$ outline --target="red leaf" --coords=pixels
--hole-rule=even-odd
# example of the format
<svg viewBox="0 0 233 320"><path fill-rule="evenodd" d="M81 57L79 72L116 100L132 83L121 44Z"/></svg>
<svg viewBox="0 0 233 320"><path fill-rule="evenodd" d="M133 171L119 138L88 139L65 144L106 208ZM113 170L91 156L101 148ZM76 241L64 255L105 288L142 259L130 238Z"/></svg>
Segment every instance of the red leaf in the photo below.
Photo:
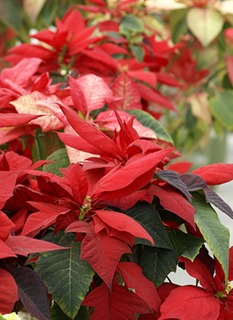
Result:
<svg viewBox="0 0 233 320"><path fill-rule="evenodd" d="M80 206L81 205L82 205L85 198L87 194L88 189L88 185L86 177L84 172L79 164L75 165L71 165L68 169L67 174L67 178L69 181L70 186L71 186L74 198Z"/></svg>
<svg viewBox="0 0 233 320"><path fill-rule="evenodd" d="M109 100L109 103L112 99L113 94L112 91L102 78L99 77L92 74L82 76L77 79L70 78L71 94L72 98L77 109L84 113L88 113L94 110L102 108Z"/></svg>
<svg viewBox="0 0 233 320"><path fill-rule="evenodd" d="M12 312L14 307L14 305L19 298L18 297L18 288L14 279L12 275L8 272L3 269L0 268L0 314L7 314Z"/></svg>
<svg viewBox="0 0 233 320"><path fill-rule="evenodd" d="M103 210L96 210L95 212L98 217L105 223L118 231L127 232L133 235L133 236L141 238L146 239L152 243L152 246L154 243L153 238L149 235L147 231L137 222L133 219L125 214L113 211Z"/></svg>
<svg viewBox="0 0 233 320"><path fill-rule="evenodd" d="M161 305L161 300L157 292L155 285L143 275L141 267L140 267L136 264L132 262L121 262L117 265L122 275L128 289L131 290L143 300L147 303L150 308L157 312L159 311L160 303Z"/></svg>
<svg viewBox="0 0 233 320"><path fill-rule="evenodd" d="M160 199L160 203L164 208L165 209L170 211L174 213L189 223L196 229L196 226L194 220L195 208L186 200L184 196L176 191L173 187L167 186L161 187L157 185L153 185L151 188L151 192L155 195Z"/></svg>
<svg viewBox="0 0 233 320"><path fill-rule="evenodd" d="M5 240L7 239L9 235L11 230L13 229L15 225L14 224L8 217L4 212L0 211L0 239L4 241Z"/></svg>
<svg viewBox="0 0 233 320"><path fill-rule="evenodd" d="M89 320L135 320L135 314L137 313L141 314L146 313L150 313L151 309L147 306L143 300L139 298L136 294L131 291L127 290L127 288L123 286L118 285L117 283L113 283L112 289L110 292L107 287L104 283L89 293L87 297L83 300L83 305L88 306L94 307L94 311Z"/></svg>
<svg viewBox="0 0 233 320"><path fill-rule="evenodd" d="M69 44L69 53L70 55L74 55L85 49L92 43L96 41L96 37L91 37L96 28L95 26L91 26L93 27L88 27L81 31L77 32L77 30L75 30L73 39L71 41Z"/></svg>
<svg viewBox="0 0 233 320"><path fill-rule="evenodd" d="M15 187L17 176L18 178L18 172L0 171L0 191L1 189L0 198L0 208L2 208L7 200L13 196L13 191Z"/></svg>
<svg viewBox="0 0 233 320"><path fill-rule="evenodd" d="M199 319L204 320L217 320L219 314L220 308L220 304L218 300L210 293L200 288L193 286L182 286L184 287L179 287L171 291L165 301L161 306L160 313L161 311L161 316L158 320L166 320L170 318L176 318L186 320L186 319L195 320Z"/></svg>
<svg viewBox="0 0 233 320"><path fill-rule="evenodd" d="M114 96L121 98L119 101L114 101L110 106L111 108L123 110L132 109L142 109L141 101L141 97L138 91L135 83L131 77L125 72L119 75L114 81L112 88Z"/></svg>
<svg viewBox="0 0 233 320"><path fill-rule="evenodd" d="M212 292L214 291L213 286L213 279L207 267L206 266L200 259L196 258L192 261L186 258L182 257L179 258L180 261L185 263L185 268L188 274L195 278L199 280L202 287L210 292Z"/></svg>
<svg viewBox="0 0 233 320"><path fill-rule="evenodd" d="M94 193L97 199L100 199L102 194L104 199L114 199L114 198L126 196L140 189L146 185L152 179L154 172L155 167L171 152L172 148L169 148L164 150L160 150L141 157L133 161L127 162L124 167L117 170L112 170L101 179L98 182L95 187Z"/></svg>
<svg viewBox="0 0 233 320"><path fill-rule="evenodd" d="M7 244L0 239L0 259L2 259L10 257L16 257L16 255Z"/></svg>
<svg viewBox="0 0 233 320"><path fill-rule="evenodd" d="M216 163L214 164L210 164L197 169L192 172L192 173L197 175L199 176L206 181L207 185L216 185L225 183L233 180L233 164Z"/></svg>
<svg viewBox="0 0 233 320"><path fill-rule="evenodd" d="M119 158L124 157L124 155L114 142L102 132L90 124L80 118L72 109L64 108L63 110L68 121L75 131L85 140L94 147L99 149L99 154L102 155L109 156L115 158Z"/></svg>
<svg viewBox="0 0 233 320"><path fill-rule="evenodd" d="M13 252L18 255L26 256L29 254L34 253L45 252L55 250L67 249L53 243L45 241L24 236L9 236L9 237L5 242L6 245L10 247Z"/></svg>
<svg viewBox="0 0 233 320"><path fill-rule="evenodd" d="M228 279L229 281L233 281L233 245L229 250L229 279Z"/></svg>
<svg viewBox="0 0 233 320"><path fill-rule="evenodd" d="M191 162L186 161L182 161L180 162L179 162L172 164L167 167L168 170L173 170L181 174L183 174L187 172L191 167L193 163Z"/></svg>
<svg viewBox="0 0 233 320"><path fill-rule="evenodd" d="M116 130L118 132L120 128L119 122L118 121L116 117L116 114L114 110L107 110L100 113L99 114L95 120L99 125L101 127L105 127L112 130L112 131ZM137 132L138 137L145 138L153 139L157 139L157 135L156 134L153 130L148 127L143 126L140 122L135 118L132 125L133 129ZM123 123L124 122L128 122L132 116L128 113L124 111L119 111L118 109L117 113L120 117ZM145 141L142 142L145 143Z"/></svg>
<svg viewBox="0 0 233 320"><path fill-rule="evenodd" d="M80 258L87 260L90 265L103 280L109 288L111 288L112 282L113 277L118 263L123 253L132 253L128 245L120 240L109 236L108 235L105 230L95 233L91 222L90 224L82 221L72 223L68 228L67 226L66 232L86 233L86 235L82 241L81 246L81 253Z"/></svg>
<svg viewBox="0 0 233 320"><path fill-rule="evenodd" d="M174 111L176 111L175 107L174 106L170 101L155 90L141 83L137 83L137 86L142 98L147 101L149 101L157 103L167 109Z"/></svg>
<svg viewBox="0 0 233 320"><path fill-rule="evenodd" d="M21 136L25 135L26 136L31 133L32 130L35 129L35 126L31 126L27 125L28 126L16 127L8 127L0 128L0 145L11 141L20 137Z"/></svg>
<svg viewBox="0 0 233 320"><path fill-rule="evenodd" d="M39 66L42 61L41 59L37 58L23 58L20 62L13 67L9 68L4 68L1 72L0 79L4 82L5 79L8 79L22 87L26 87L31 79L32 77L38 69Z"/></svg>
<svg viewBox="0 0 233 320"><path fill-rule="evenodd" d="M151 86L151 87L155 87L157 82L157 80L156 73L150 71L140 70L129 70L127 73L132 77L144 82L145 82Z"/></svg>
<svg viewBox="0 0 233 320"><path fill-rule="evenodd" d="M38 209L40 211L30 214L25 224L24 228L22 232L22 235L36 235L41 229L46 228L55 223L57 217L60 215L67 213L70 209L66 208L47 203L43 203L31 201L28 202L34 207Z"/></svg>
<svg viewBox="0 0 233 320"><path fill-rule="evenodd" d="M0 123L0 127L5 127L9 126L11 127L15 126L19 126L27 124L32 120L38 118L40 115L21 114L13 113L9 113L7 114L1 114Z"/></svg>

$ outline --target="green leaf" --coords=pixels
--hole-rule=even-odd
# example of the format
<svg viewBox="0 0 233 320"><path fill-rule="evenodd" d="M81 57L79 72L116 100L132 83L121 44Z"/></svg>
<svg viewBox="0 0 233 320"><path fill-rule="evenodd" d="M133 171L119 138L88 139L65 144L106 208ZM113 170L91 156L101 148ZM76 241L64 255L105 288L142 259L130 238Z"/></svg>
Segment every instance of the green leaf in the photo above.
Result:
<svg viewBox="0 0 233 320"><path fill-rule="evenodd" d="M73 234L65 234L59 233L53 239L54 242L60 245L69 245L70 248L66 250L60 250L41 254L36 267L36 271L40 274L53 298L65 314L72 319L74 319L78 313L82 302L89 289L94 273L89 264L84 260L80 260L80 243L73 240Z"/></svg>
<svg viewBox="0 0 233 320"><path fill-rule="evenodd" d="M164 281L169 273L176 270L178 259L179 253L175 245L171 250L167 249L145 246L139 258L139 263L142 268L144 273L146 277L154 283L156 287L160 286Z"/></svg>
<svg viewBox="0 0 233 320"><path fill-rule="evenodd" d="M170 236L174 238L173 243L176 243L177 247L179 247L179 255L180 255L189 259L193 261L199 252L200 249L204 243L204 240L185 233L180 230L176 229L178 230L172 230Z"/></svg>
<svg viewBox="0 0 233 320"><path fill-rule="evenodd" d="M221 92L218 92L214 97L210 99L210 108L212 113L222 126L229 130L233 130L233 110L232 106L233 96L233 90L229 89Z"/></svg>
<svg viewBox="0 0 233 320"><path fill-rule="evenodd" d="M63 176L62 175L60 171L60 168L66 168L69 164L69 159L65 148L61 148L63 149L59 149L52 153L46 160L52 161L52 163L46 164L43 167L43 171L50 172L59 176Z"/></svg>
<svg viewBox="0 0 233 320"><path fill-rule="evenodd" d="M177 10L174 10L170 13L169 20L170 25L171 29L172 39L174 43L178 42L180 36L186 34L188 31L187 23L185 18L187 13L187 9L181 9Z"/></svg>
<svg viewBox="0 0 233 320"><path fill-rule="evenodd" d="M144 52L143 48L139 45L131 45L130 48L132 52L136 59L140 62L142 62L144 57Z"/></svg>
<svg viewBox="0 0 233 320"><path fill-rule="evenodd" d="M69 319L71 318L66 315L64 313L60 308L56 302L54 302L51 311L51 319L54 320L71 320ZM77 315L73 320L88 320L89 318L89 313L87 312L87 308L83 306L82 305Z"/></svg>
<svg viewBox="0 0 233 320"><path fill-rule="evenodd" d="M205 202L205 198L199 193L194 193L193 195L194 197L192 202L196 210L195 216L195 221L209 247L212 251L215 257L218 259L222 266L227 280L228 276L228 269L229 243L230 235L229 231L220 221L217 214L211 206Z"/></svg>
<svg viewBox="0 0 233 320"><path fill-rule="evenodd" d="M154 246L169 249L173 248L172 247L168 234L163 224L158 211L156 210L154 206L148 203L139 203L137 204L126 212L127 216L128 215L141 224L148 233L150 234L154 241ZM138 244L138 243L149 244L149 241L142 239L137 238L135 243Z"/></svg>
<svg viewBox="0 0 233 320"><path fill-rule="evenodd" d="M169 143L169 144L173 144L173 142L172 138L163 126L152 116L148 113L142 110L127 110L128 113L132 115L135 115L137 120L141 122L144 126L148 127L154 131L157 136L158 139Z"/></svg>
<svg viewBox="0 0 233 320"><path fill-rule="evenodd" d="M0 20L6 25L11 27L18 31L21 26L22 22L22 8L21 1L15 0L0 0Z"/></svg>
<svg viewBox="0 0 233 320"><path fill-rule="evenodd" d="M223 27L224 21L224 19L220 12L212 9L210 8L202 8L192 7L188 12L186 18L187 24L189 28L194 35L200 42L203 46L207 47L217 36L221 31Z"/></svg>
<svg viewBox="0 0 233 320"><path fill-rule="evenodd" d="M126 36L129 36L137 34L143 32L144 28L144 26L143 22L140 18L130 14L128 14L124 16L120 23L120 33Z"/></svg>

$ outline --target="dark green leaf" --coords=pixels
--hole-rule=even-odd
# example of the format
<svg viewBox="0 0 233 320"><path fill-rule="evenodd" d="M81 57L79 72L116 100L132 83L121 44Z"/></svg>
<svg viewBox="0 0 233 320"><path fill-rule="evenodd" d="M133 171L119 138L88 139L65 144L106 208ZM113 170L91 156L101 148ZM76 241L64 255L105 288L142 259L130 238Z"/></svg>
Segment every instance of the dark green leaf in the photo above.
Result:
<svg viewBox="0 0 233 320"><path fill-rule="evenodd" d="M229 231L220 221L217 214L214 210L210 205L206 203L205 198L201 194L195 193L193 200L193 204L196 209L195 217L195 222L200 230L205 240L215 256L219 261L222 265L226 278L228 278L228 265L229 237L230 239Z"/></svg>
<svg viewBox="0 0 233 320"><path fill-rule="evenodd" d="M172 230L170 236L173 237L173 243L176 243L180 255L189 259L193 261L199 252L200 249L204 243L204 240L185 233L180 230Z"/></svg>
<svg viewBox="0 0 233 320"><path fill-rule="evenodd" d="M80 260L80 242L70 241L73 235L67 234L64 235L60 234L52 241L60 245L65 245L69 244L70 248L66 250L60 250L41 254L36 267L37 272L40 274L53 298L65 314L72 319L74 319L78 313L82 302L89 289L94 273L89 264L84 260Z"/></svg>
<svg viewBox="0 0 233 320"><path fill-rule="evenodd" d="M43 171L50 172L55 174L59 176L63 176L62 175L60 171L61 168L66 168L69 164L69 159L65 148L57 150L50 155L46 160L52 161L52 163L49 163L43 166Z"/></svg>
<svg viewBox="0 0 233 320"><path fill-rule="evenodd" d="M13 270L12 274L18 286L19 293L19 297L24 306L28 312L39 320L46 320L50 319L49 306L48 298L46 288L44 283L38 273L37 273L31 269L24 267Z"/></svg>
<svg viewBox="0 0 233 320"><path fill-rule="evenodd" d="M153 130L155 133L158 139L169 143L173 145L173 141L170 135L169 134L161 124L160 122L159 122L152 116L148 113L142 110L128 110L126 111L132 115L135 115L137 120L139 121L145 126Z"/></svg>
<svg viewBox="0 0 233 320"><path fill-rule="evenodd" d="M163 224L158 211L156 210L154 206L148 203L139 203L137 204L126 212L127 216L128 215L141 224L145 229L150 234L154 241L154 246L169 249L171 248L171 243L167 232ZM137 238L136 243L150 244L146 240Z"/></svg>
<svg viewBox="0 0 233 320"><path fill-rule="evenodd" d="M170 15L169 17L170 25L171 29L172 39L174 43L178 42L180 36L188 33L188 29L185 17L186 17L187 9L180 9L178 10L173 10Z"/></svg>
<svg viewBox="0 0 233 320"><path fill-rule="evenodd" d="M69 320L72 318L70 318L66 315L64 313L60 308L56 302L54 302L51 311L51 316L52 320ZM89 319L89 315L87 311L86 307L82 306L81 307L77 315L74 319L75 320L87 320Z"/></svg>
<svg viewBox="0 0 233 320"><path fill-rule="evenodd" d="M178 252L176 248L170 250L168 249L164 249L146 246L145 246L140 256L139 263L143 270L143 272L147 278L153 282L157 287L161 285L164 281L169 273L176 270L178 259Z"/></svg>

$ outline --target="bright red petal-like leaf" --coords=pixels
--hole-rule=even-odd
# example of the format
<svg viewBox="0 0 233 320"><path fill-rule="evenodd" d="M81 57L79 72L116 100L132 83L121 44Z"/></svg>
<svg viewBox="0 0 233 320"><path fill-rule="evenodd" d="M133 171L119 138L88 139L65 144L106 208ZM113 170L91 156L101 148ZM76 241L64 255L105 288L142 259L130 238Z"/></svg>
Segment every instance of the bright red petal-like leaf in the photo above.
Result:
<svg viewBox="0 0 233 320"><path fill-rule="evenodd" d="M68 209L60 206L52 205L54 204L35 202L29 202L32 206L39 210L40 211L30 214L25 224L24 228L22 232L22 235L33 235L33 236L38 233L41 229L46 228L53 224L58 216L66 213L70 210Z"/></svg>
<svg viewBox="0 0 233 320"><path fill-rule="evenodd" d="M185 263L185 268L188 274L195 278L199 280L202 287L208 290L209 292L213 292L213 279L207 267L206 266L200 259L196 258L192 261L186 258L182 257L180 257L180 261Z"/></svg>
<svg viewBox="0 0 233 320"><path fill-rule="evenodd" d="M200 288L193 286L182 286L184 287L179 287L171 291L169 295L165 300L160 309L161 315L159 320L166 320L170 318L176 318L184 320L186 319L195 320L199 319L204 320L217 320L219 315L220 308L220 304L218 300L210 293Z"/></svg>
<svg viewBox="0 0 233 320"><path fill-rule="evenodd" d="M13 277L10 273L5 270L0 268L0 314L6 314L11 313L14 307L14 305L19 298L18 297L18 288L15 281Z"/></svg>
<svg viewBox="0 0 233 320"><path fill-rule="evenodd" d="M5 242L6 245L10 247L13 252L18 255L26 256L29 254L34 253L45 252L54 250L58 250L65 249L65 248L50 242L45 241L28 237L24 236L9 236L9 237Z"/></svg>
<svg viewBox="0 0 233 320"><path fill-rule="evenodd" d="M216 185L225 183L233 180L233 164L216 163L214 164L210 164L197 169L192 172L192 173L197 175L199 176L206 181L207 185Z"/></svg>
<svg viewBox="0 0 233 320"><path fill-rule="evenodd" d="M4 212L0 211L0 239L4 241L5 240L7 239L9 235L11 230L13 229L15 225L14 224L8 217Z"/></svg>
<svg viewBox="0 0 233 320"><path fill-rule="evenodd" d="M140 267L136 264L132 262L121 262L117 265L120 271L128 289L131 290L149 305L150 308L157 312L159 311L160 303L161 305L161 300L157 292L155 285L143 275L141 267Z"/></svg>
<svg viewBox="0 0 233 320"><path fill-rule="evenodd" d="M100 199L102 194L104 199L108 197L104 195L109 193L109 199L126 196L142 188L152 179L156 165L157 165L174 149L170 148L169 149L161 150L141 157L133 161L128 162L125 166L115 171L111 171L107 174L96 184L94 193L97 199ZM121 190L123 192L118 192Z"/></svg>
<svg viewBox="0 0 233 320"><path fill-rule="evenodd" d="M0 143L1 145L5 143L9 142L20 137L21 136L26 136L30 134L36 127L35 125L26 125L28 126L12 127L8 127L0 128Z"/></svg>
<svg viewBox="0 0 233 320"><path fill-rule="evenodd" d="M151 192L155 195L160 199L160 203L164 208L165 209L170 211L174 213L189 223L196 229L195 223L194 220L195 209L186 199L182 194L176 191L173 187L167 186L161 187L157 185L153 185L151 188Z"/></svg>
<svg viewBox="0 0 233 320"><path fill-rule="evenodd" d="M66 108L62 108L68 121L75 131L85 140L94 147L99 149L99 154L102 155L109 156L115 158L120 158L120 159L125 156L124 155L114 142L102 132L90 124L80 118L76 113L76 112L71 109Z"/></svg>
<svg viewBox="0 0 233 320"><path fill-rule="evenodd" d="M121 74L114 80L114 82L112 88L114 96L121 98L119 101L115 101L111 103L110 107L116 109L124 110L131 109L142 109L141 101L141 97L139 93L136 85L132 78L125 72Z"/></svg>
<svg viewBox="0 0 233 320"><path fill-rule="evenodd" d="M0 171L0 191L1 189L0 198L0 208L2 208L6 201L13 196L13 191L15 187L17 176L18 178L18 172Z"/></svg>
<svg viewBox="0 0 233 320"><path fill-rule="evenodd" d="M14 126L18 126L27 124L28 123L32 120L38 118L40 115L19 114L15 113L9 113L7 114L1 114L0 123L0 127Z"/></svg>
<svg viewBox="0 0 233 320"><path fill-rule="evenodd" d="M86 233L86 237L82 240L81 249L81 254L80 258L87 260L90 265L103 280L109 288L111 288L112 282L113 277L118 263L121 257L125 253L132 253L128 245L119 239L108 236L105 230L95 233L91 223L89 224L82 221L72 223L68 228L67 226L66 232Z"/></svg>
<svg viewBox="0 0 233 320"><path fill-rule="evenodd" d="M90 320L135 320L135 314L138 313L140 314L153 312L148 306L147 306L145 302L141 299L133 292L129 290L125 287L117 284L118 283L113 283L111 292L104 283L89 293L87 297L83 300L83 305L90 306L94 307L94 313L91 315Z"/></svg>
<svg viewBox="0 0 233 320"><path fill-rule="evenodd" d="M155 87L157 82L157 80L156 73L150 71L140 70L129 70L127 73L133 78L135 78L141 81L145 82L151 86L151 87Z"/></svg>
<svg viewBox="0 0 233 320"><path fill-rule="evenodd" d="M23 170L31 168L32 164L32 160L28 158L18 154L17 153L12 151L9 151L4 154L8 163L10 172L11 171L18 170Z"/></svg>
<svg viewBox="0 0 233 320"><path fill-rule="evenodd" d="M160 93L153 89L141 83L137 83L137 86L142 98L147 101L149 101L157 103L163 107L170 110L175 111L176 111L175 107L174 106L167 98L163 97Z"/></svg>
<svg viewBox="0 0 233 320"><path fill-rule="evenodd" d="M103 210L96 210L95 212L100 219L105 223L118 231L127 232L131 234L136 237L146 239L152 243L153 245L154 243L153 238L149 235L147 231L137 222L133 219L125 214L113 211Z"/></svg>
<svg viewBox="0 0 233 320"><path fill-rule="evenodd" d="M0 259L2 259L10 257L16 257L16 255L6 243L5 245L5 242L0 239Z"/></svg>
<svg viewBox="0 0 233 320"><path fill-rule="evenodd" d="M233 281L233 245L229 250L229 281Z"/></svg>
<svg viewBox="0 0 233 320"><path fill-rule="evenodd" d="M87 180L84 172L79 164L75 165L71 165L67 173L67 178L69 181L70 186L71 186L74 198L78 203L80 205L82 205L85 198L87 194L88 186Z"/></svg>
<svg viewBox="0 0 233 320"><path fill-rule="evenodd" d="M187 172L188 172L191 167L193 163L191 162L186 161L182 161L180 162L179 162L172 164L167 167L168 170L172 170L177 172L181 174L183 174Z"/></svg>

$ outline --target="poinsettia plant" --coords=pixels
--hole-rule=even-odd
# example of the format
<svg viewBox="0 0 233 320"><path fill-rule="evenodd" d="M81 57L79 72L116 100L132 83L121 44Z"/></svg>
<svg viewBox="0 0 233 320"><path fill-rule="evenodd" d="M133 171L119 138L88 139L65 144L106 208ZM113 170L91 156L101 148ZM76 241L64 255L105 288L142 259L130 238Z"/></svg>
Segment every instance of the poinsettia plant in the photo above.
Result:
<svg viewBox="0 0 233 320"><path fill-rule="evenodd" d="M161 319L231 319L233 310L231 282L233 278L233 251L229 244L230 232L219 220L216 208L233 219L233 210L211 187L233 180L233 164L216 163L193 169L192 163L180 160L181 155L171 136L159 120L164 110L176 111L174 102L156 87L157 82L171 88L180 88L180 81L184 79L186 84L198 82L209 73L205 70L196 71L196 65L189 50L182 51L181 60L188 61L194 77L190 80L188 71L182 79L180 62L170 66L168 61L184 46L159 39L151 28L147 15L140 14L143 4L131 1L120 1L116 7L102 1L90 1L92 5L71 6L64 16L56 19L56 29L48 28L33 34L38 43L23 43L3 50L2 69L0 73L0 143L1 147L0 162L0 230L0 288L0 314L25 310L38 320L58 319L93 320L137 319L142 320ZM171 281L170 273L180 268L194 279L195 284L187 282L184 286ZM102 16L109 16L113 19L104 20ZM100 15L99 20L94 16L97 11Z"/></svg>

